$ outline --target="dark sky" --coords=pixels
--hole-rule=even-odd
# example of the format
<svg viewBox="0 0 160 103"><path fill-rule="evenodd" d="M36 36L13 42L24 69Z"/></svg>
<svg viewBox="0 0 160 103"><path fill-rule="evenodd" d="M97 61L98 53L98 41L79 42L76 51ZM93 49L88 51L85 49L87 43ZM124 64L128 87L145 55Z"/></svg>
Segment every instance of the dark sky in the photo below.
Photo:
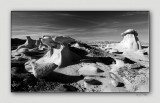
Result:
<svg viewBox="0 0 160 103"><path fill-rule="evenodd" d="M26 34L32 36L32 38L37 38L42 36L43 35L65 35L70 36L77 39L84 40L95 40L116 41L120 41L122 40L121 33L130 28L133 29L137 30L139 34L139 39L144 42L149 42L149 12L145 11L42 11L12 11L11 17L12 21L12 37L25 38Z"/></svg>

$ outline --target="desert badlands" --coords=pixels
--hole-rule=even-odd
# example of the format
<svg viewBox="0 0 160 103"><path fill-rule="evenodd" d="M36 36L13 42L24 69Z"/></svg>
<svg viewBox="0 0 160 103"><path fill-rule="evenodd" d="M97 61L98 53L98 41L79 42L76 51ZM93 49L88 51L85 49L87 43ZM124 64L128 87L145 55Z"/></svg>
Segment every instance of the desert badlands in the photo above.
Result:
<svg viewBox="0 0 160 103"><path fill-rule="evenodd" d="M140 35L137 31L132 29L128 29L121 34L122 38L122 41L117 43L112 43L108 42L104 45L99 44L95 43L97 42L87 43L83 41L78 41L70 37L58 36L49 36L45 35L37 40L33 40L30 36L27 36L26 40L16 39L12 38L11 43L12 50L11 53L11 91L14 92L149 92L149 45L143 45L137 36Z"/></svg>

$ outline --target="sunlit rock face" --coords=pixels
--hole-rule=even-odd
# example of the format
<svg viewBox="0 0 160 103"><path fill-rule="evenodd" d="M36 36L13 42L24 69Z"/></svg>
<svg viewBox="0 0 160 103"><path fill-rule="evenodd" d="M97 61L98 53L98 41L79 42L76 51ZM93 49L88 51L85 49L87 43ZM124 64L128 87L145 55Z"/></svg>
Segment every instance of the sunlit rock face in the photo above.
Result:
<svg viewBox="0 0 160 103"><path fill-rule="evenodd" d="M34 62L29 62L31 63L27 65L31 65L31 68L30 69L26 68L28 71L33 73L35 75L33 76L40 77L38 76L43 77L43 75L49 74L48 73L44 73L49 71L50 72L55 70L56 69L67 66L80 59L80 57L71 51L70 51L68 47L63 45L63 44L53 41L53 39L49 36L43 36L42 40L41 40L43 44L47 45L48 47L48 52L41 58ZM44 71L42 72L37 72L39 71Z"/></svg>
<svg viewBox="0 0 160 103"><path fill-rule="evenodd" d="M124 66L125 65L124 61L123 61L119 59L115 59L116 63L111 65L111 69L112 67L111 72L114 72L115 73L119 68Z"/></svg>
<svg viewBox="0 0 160 103"><path fill-rule="evenodd" d="M129 51L134 51L141 50L141 46L140 42L138 38L138 34L135 30L131 29L126 30L124 33L120 34L123 36L123 40L120 42L120 46L124 49L131 50Z"/></svg>

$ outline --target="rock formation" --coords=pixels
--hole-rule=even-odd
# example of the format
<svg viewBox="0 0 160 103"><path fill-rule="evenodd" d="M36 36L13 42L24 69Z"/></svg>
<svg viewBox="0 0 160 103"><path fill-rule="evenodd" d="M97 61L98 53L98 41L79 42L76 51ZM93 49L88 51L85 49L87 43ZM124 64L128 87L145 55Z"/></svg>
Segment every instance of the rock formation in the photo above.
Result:
<svg viewBox="0 0 160 103"><path fill-rule="evenodd" d="M76 40L70 37L64 36L56 36L52 39L55 41L63 44L64 45L66 45L71 44L76 42Z"/></svg>
<svg viewBox="0 0 160 103"><path fill-rule="evenodd" d="M106 49L107 48L112 48L109 50L110 52L114 51L118 52L119 50L119 52L128 51L134 51L132 52L143 49L141 47L141 46L140 42L138 38L138 34L136 30L130 29L127 30L121 34L123 38L123 40L119 43L115 43L107 45Z"/></svg>
<svg viewBox="0 0 160 103"><path fill-rule="evenodd" d="M43 72L47 71L45 72L47 72L51 70L53 71L54 70L58 68L64 67L67 66L80 59L80 57L71 51L70 51L68 47L63 45L63 44L53 41L51 37L49 36L43 36L42 41L42 43L48 46L48 52L41 58L34 62L31 62L32 70L28 70L31 71L32 71L32 72L35 76L40 75L44 75L42 74L38 74L37 75L38 71L42 70L44 71ZM43 70L44 69L49 69L47 70Z"/></svg>
<svg viewBox="0 0 160 103"><path fill-rule="evenodd" d="M26 36L27 38L25 43L19 46L18 47L16 50L17 51L21 49L22 48L32 49L36 47L36 40L31 39L30 36Z"/></svg>
<svg viewBox="0 0 160 103"><path fill-rule="evenodd" d="M35 49L40 50L46 48L46 47L42 42L40 37L38 40L34 40L30 38L32 37L29 36L26 36L27 38L25 43L19 46L17 46L19 47L15 50L18 51L23 48L28 49Z"/></svg>
<svg viewBox="0 0 160 103"><path fill-rule="evenodd" d="M130 50L131 51L135 51L143 49L141 47L141 46L140 42L138 38L138 34L137 31L136 31L132 29L130 29L126 30L124 33L120 34L123 36L123 40L120 42L120 46L124 49Z"/></svg>

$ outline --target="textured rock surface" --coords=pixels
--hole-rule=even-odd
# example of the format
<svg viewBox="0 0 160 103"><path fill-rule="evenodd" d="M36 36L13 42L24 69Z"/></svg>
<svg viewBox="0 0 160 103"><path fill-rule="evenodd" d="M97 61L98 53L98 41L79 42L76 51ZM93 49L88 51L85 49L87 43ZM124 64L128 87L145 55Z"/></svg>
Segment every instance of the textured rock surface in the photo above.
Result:
<svg viewBox="0 0 160 103"><path fill-rule="evenodd" d="M138 44L135 38L139 35L134 30L130 30L121 35L125 36L122 44L126 42L129 44L123 45L117 49L117 45L122 43L114 43L108 45L109 42L103 42L103 46L110 49L100 49L102 42L93 42L89 43L77 42L76 40L69 37L58 36L53 38L49 36L44 36L33 43L36 48L27 48L21 45L20 49L21 53L17 53L17 56L12 54L16 54L14 50L12 51L11 62L11 91L14 92L25 92L23 91L30 92L149 92L149 52L148 45L140 49L141 44ZM15 44L14 48L18 46L19 44ZM136 42L137 44L132 43Z"/></svg>
<svg viewBox="0 0 160 103"><path fill-rule="evenodd" d="M69 49L66 45L65 47L64 45L57 42L53 41L51 37L47 36L43 36L42 41L44 45L45 43L48 47L49 48L47 53L41 58L37 60L33 63L31 61L31 67L33 67L29 71L33 73L33 75L40 77L40 75L46 75L46 72L48 75L48 72L54 71L56 69L70 65L74 62L73 61L79 60L80 58L79 56L75 54L71 51Z"/></svg>

